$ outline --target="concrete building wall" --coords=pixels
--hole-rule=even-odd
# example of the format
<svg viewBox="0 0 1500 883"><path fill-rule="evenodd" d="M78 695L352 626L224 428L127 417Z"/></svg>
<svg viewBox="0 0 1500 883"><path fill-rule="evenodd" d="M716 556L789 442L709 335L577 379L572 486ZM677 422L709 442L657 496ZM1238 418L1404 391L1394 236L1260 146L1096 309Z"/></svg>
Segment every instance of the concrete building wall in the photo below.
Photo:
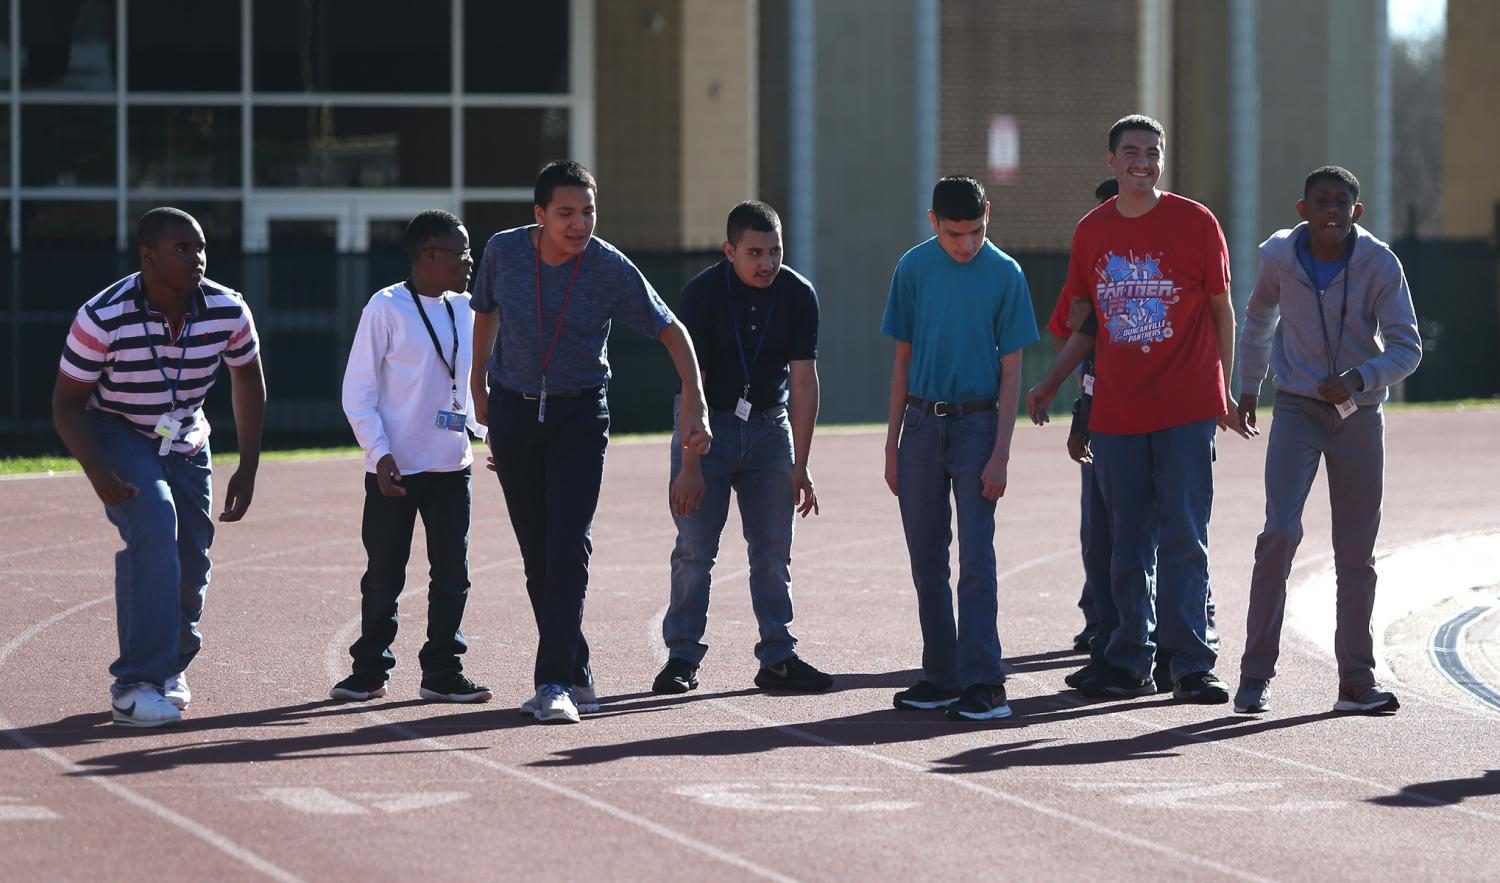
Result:
<svg viewBox="0 0 1500 883"><path fill-rule="evenodd" d="M758 15L755 0L715 0L711 3L687 2L684 7L681 92L682 126L681 234L679 246L690 249L718 247L723 241L725 216L735 203L756 196L757 163L756 122L758 111L756 88Z"/></svg>
<svg viewBox="0 0 1500 883"><path fill-rule="evenodd" d="M1137 3L1099 3L1094 0L1015 0L1001 4L980 0L943 0L940 55L942 61L940 165L942 174L969 174L985 182L993 206L989 237L1003 248L1067 249L1076 220L1094 205L1092 190L1109 172L1105 162L1108 128L1120 117L1140 110ZM997 114L1014 115L1019 128L1020 156L1018 175L1011 181L993 181L987 168L990 119Z"/></svg>
<svg viewBox="0 0 1500 883"><path fill-rule="evenodd" d="M1500 143L1500 98L1496 98L1500 75L1500 5L1487 0L1448 0L1445 50L1444 197L1443 234L1450 237L1487 238L1495 236L1500 214L1500 166L1493 157L1495 146Z"/></svg>
<svg viewBox="0 0 1500 883"><path fill-rule="evenodd" d="M1176 124L1169 130L1167 162L1174 191L1205 204L1221 218L1226 218L1229 206L1228 130L1226 108L1229 86L1225 61L1229 30L1227 3L1218 1L1176 4L1173 13L1173 35L1175 66L1173 105Z"/></svg>
<svg viewBox="0 0 1500 883"><path fill-rule="evenodd" d="M610 0L596 4L596 137L598 160L594 170L600 182L599 236L625 249L670 250L680 246L683 236L683 66L684 0Z"/></svg>

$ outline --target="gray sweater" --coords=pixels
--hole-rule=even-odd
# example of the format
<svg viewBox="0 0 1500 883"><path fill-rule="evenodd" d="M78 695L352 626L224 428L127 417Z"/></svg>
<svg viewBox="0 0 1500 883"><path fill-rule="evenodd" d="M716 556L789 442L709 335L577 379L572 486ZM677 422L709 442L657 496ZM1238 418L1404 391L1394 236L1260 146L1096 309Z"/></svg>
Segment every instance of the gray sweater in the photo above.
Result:
<svg viewBox="0 0 1500 883"><path fill-rule="evenodd" d="M1356 368L1365 388L1353 397L1360 406L1374 405L1387 399L1389 386L1412 374L1421 360L1421 343L1410 293L1399 260L1387 245L1356 224L1356 241L1347 268L1332 280L1321 301L1298 258L1295 242L1305 223L1279 231L1260 245L1260 270L1250 299L1238 350L1238 376L1241 395L1258 395L1269 365L1277 391L1318 398L1318 382L1329 374L1328 349L1337 348L1333 374ZM1346 291L1348 300L1340 344L1340 314ZM1327 344L1319 317L1320 307L1327 327Z"/></svg>

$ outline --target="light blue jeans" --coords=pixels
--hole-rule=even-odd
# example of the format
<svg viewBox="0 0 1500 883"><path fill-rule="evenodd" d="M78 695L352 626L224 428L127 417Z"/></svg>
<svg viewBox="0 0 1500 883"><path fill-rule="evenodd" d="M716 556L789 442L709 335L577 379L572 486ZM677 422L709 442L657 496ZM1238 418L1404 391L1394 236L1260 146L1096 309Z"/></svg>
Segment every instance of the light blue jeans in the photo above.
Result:
<svg viewBox="0 0 1500 883"><path fill-rule="evenodd" d="M1108 513L1113 541L1109 591L1097 593L1095 600L1104 660L1142 679L1151 675L1158 640L1169 657L1173 682L1191 673L1213 671L1217 658L1217 642L1209 628L1208 526L1212 508L1216 420L1209 419L1150 433L1123 435L1094 432L1091 436L1096 476Z"/></svg>
<svg viewBox="0 0 1500 883"><path fill-rule="evenodd" d="M112 691L118 693L129 686L144 683L161 687L166 679L186 669L203 644L199 627L211 571L208 552L214 538L210 453L207 445L195 455L158 456L158 442L146 438L118 417L89 411L98 447L106 465L139 490L136 496L119 504L105 507L108 518L119 530L126 547L116 554L115 599L120 655L109 669L115 679Z"/></svg>
<svg viewBox="0 0 1500 883"><path fill-rule="evenodd" d="M704 641L713 569L727 518L731 489L738 502L748 554L751 602L759 627L759 639L753 651L762 666L775 666L795 655L796 639L790 630L793 617L790 565L795 504L791 480L794 464L791 429L786 408L771 408L742 421L731 412L712 413L710 420L713 441L709 454L700 459L705 488L701 507L690 516L673 515L679 533L671 558L671 598L663 623L663 635L671 657L698 667L708 649ZM671 445L671 478L675 480L681 469L681 440L675 433Z"/></svg>
<svg viewBox="0 0 1500 883"><path fill-rule="evenodd" d="M899 505L909 554L923 640L922 678L942 688L957 691L974 684L1003 684L998 617L996 561L994 542L996 504L983 498L981 474L993 452L996 436L996 412L983 411L965 416L936 416L909 406L905 411L898 455ZM957 586L957 621L950 581L949 548L953 538L951 524L954 508L957 512L960 571Z"/></svg>

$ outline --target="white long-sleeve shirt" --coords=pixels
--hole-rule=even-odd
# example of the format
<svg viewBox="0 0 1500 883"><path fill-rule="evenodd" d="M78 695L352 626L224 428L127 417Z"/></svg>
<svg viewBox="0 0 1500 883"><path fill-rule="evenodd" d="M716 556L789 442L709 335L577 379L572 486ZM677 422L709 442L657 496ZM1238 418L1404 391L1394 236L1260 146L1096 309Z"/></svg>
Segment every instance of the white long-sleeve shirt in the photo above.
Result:
<svg viewBox="0 0 1500 883"><path fill-rule="evenodd" d="M379 460L389 452L403 475L459 470L471 464L473 457L468 434L436 426L437 412L451 410L455 382L459 405L469 417L470 429L476 428L468 402L473 318L469 294L448 292L441 298L419 296L416 300L405 282L375 292L362 312L343 379L342 405L357 439L366 454L366 470L373 473ZM418 299L442 347L441 360L418 311ZM455 379L443 362L452 365L454 330L459 338ZM445 301L453 306L453 321L449 317Z"/></svg>

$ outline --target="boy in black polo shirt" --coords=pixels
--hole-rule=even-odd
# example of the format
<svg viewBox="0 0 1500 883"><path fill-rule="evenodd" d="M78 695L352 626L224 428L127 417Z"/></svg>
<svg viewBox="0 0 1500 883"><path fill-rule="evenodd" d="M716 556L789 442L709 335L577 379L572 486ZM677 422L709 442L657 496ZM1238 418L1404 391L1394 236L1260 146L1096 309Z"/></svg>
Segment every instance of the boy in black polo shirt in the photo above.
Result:
<svg viewBox="0 0 1500 883"><path fill-rule="evenodd" d="M814 287L794 270L782 267L781 223L775 210L763 203L749 200L736 206L728 217L724 259L700 273L684 289L678 316L697 345L715 443L706 456L684 447L675 436L671 448L671 507L679 533L671 561L671 599L662 627L670 657L651 687L656 693L683 693L698 686L697 670L708 648L704 643L712 570L727 517L731 488L737 495L748 548L751 598L761 638L753 649L761 667L753 682L765 690L817 691L829 688L833 679L796 656L789 569L794 515L819 511L807 463L820 398L815 364L819 307Z"/></svg>

